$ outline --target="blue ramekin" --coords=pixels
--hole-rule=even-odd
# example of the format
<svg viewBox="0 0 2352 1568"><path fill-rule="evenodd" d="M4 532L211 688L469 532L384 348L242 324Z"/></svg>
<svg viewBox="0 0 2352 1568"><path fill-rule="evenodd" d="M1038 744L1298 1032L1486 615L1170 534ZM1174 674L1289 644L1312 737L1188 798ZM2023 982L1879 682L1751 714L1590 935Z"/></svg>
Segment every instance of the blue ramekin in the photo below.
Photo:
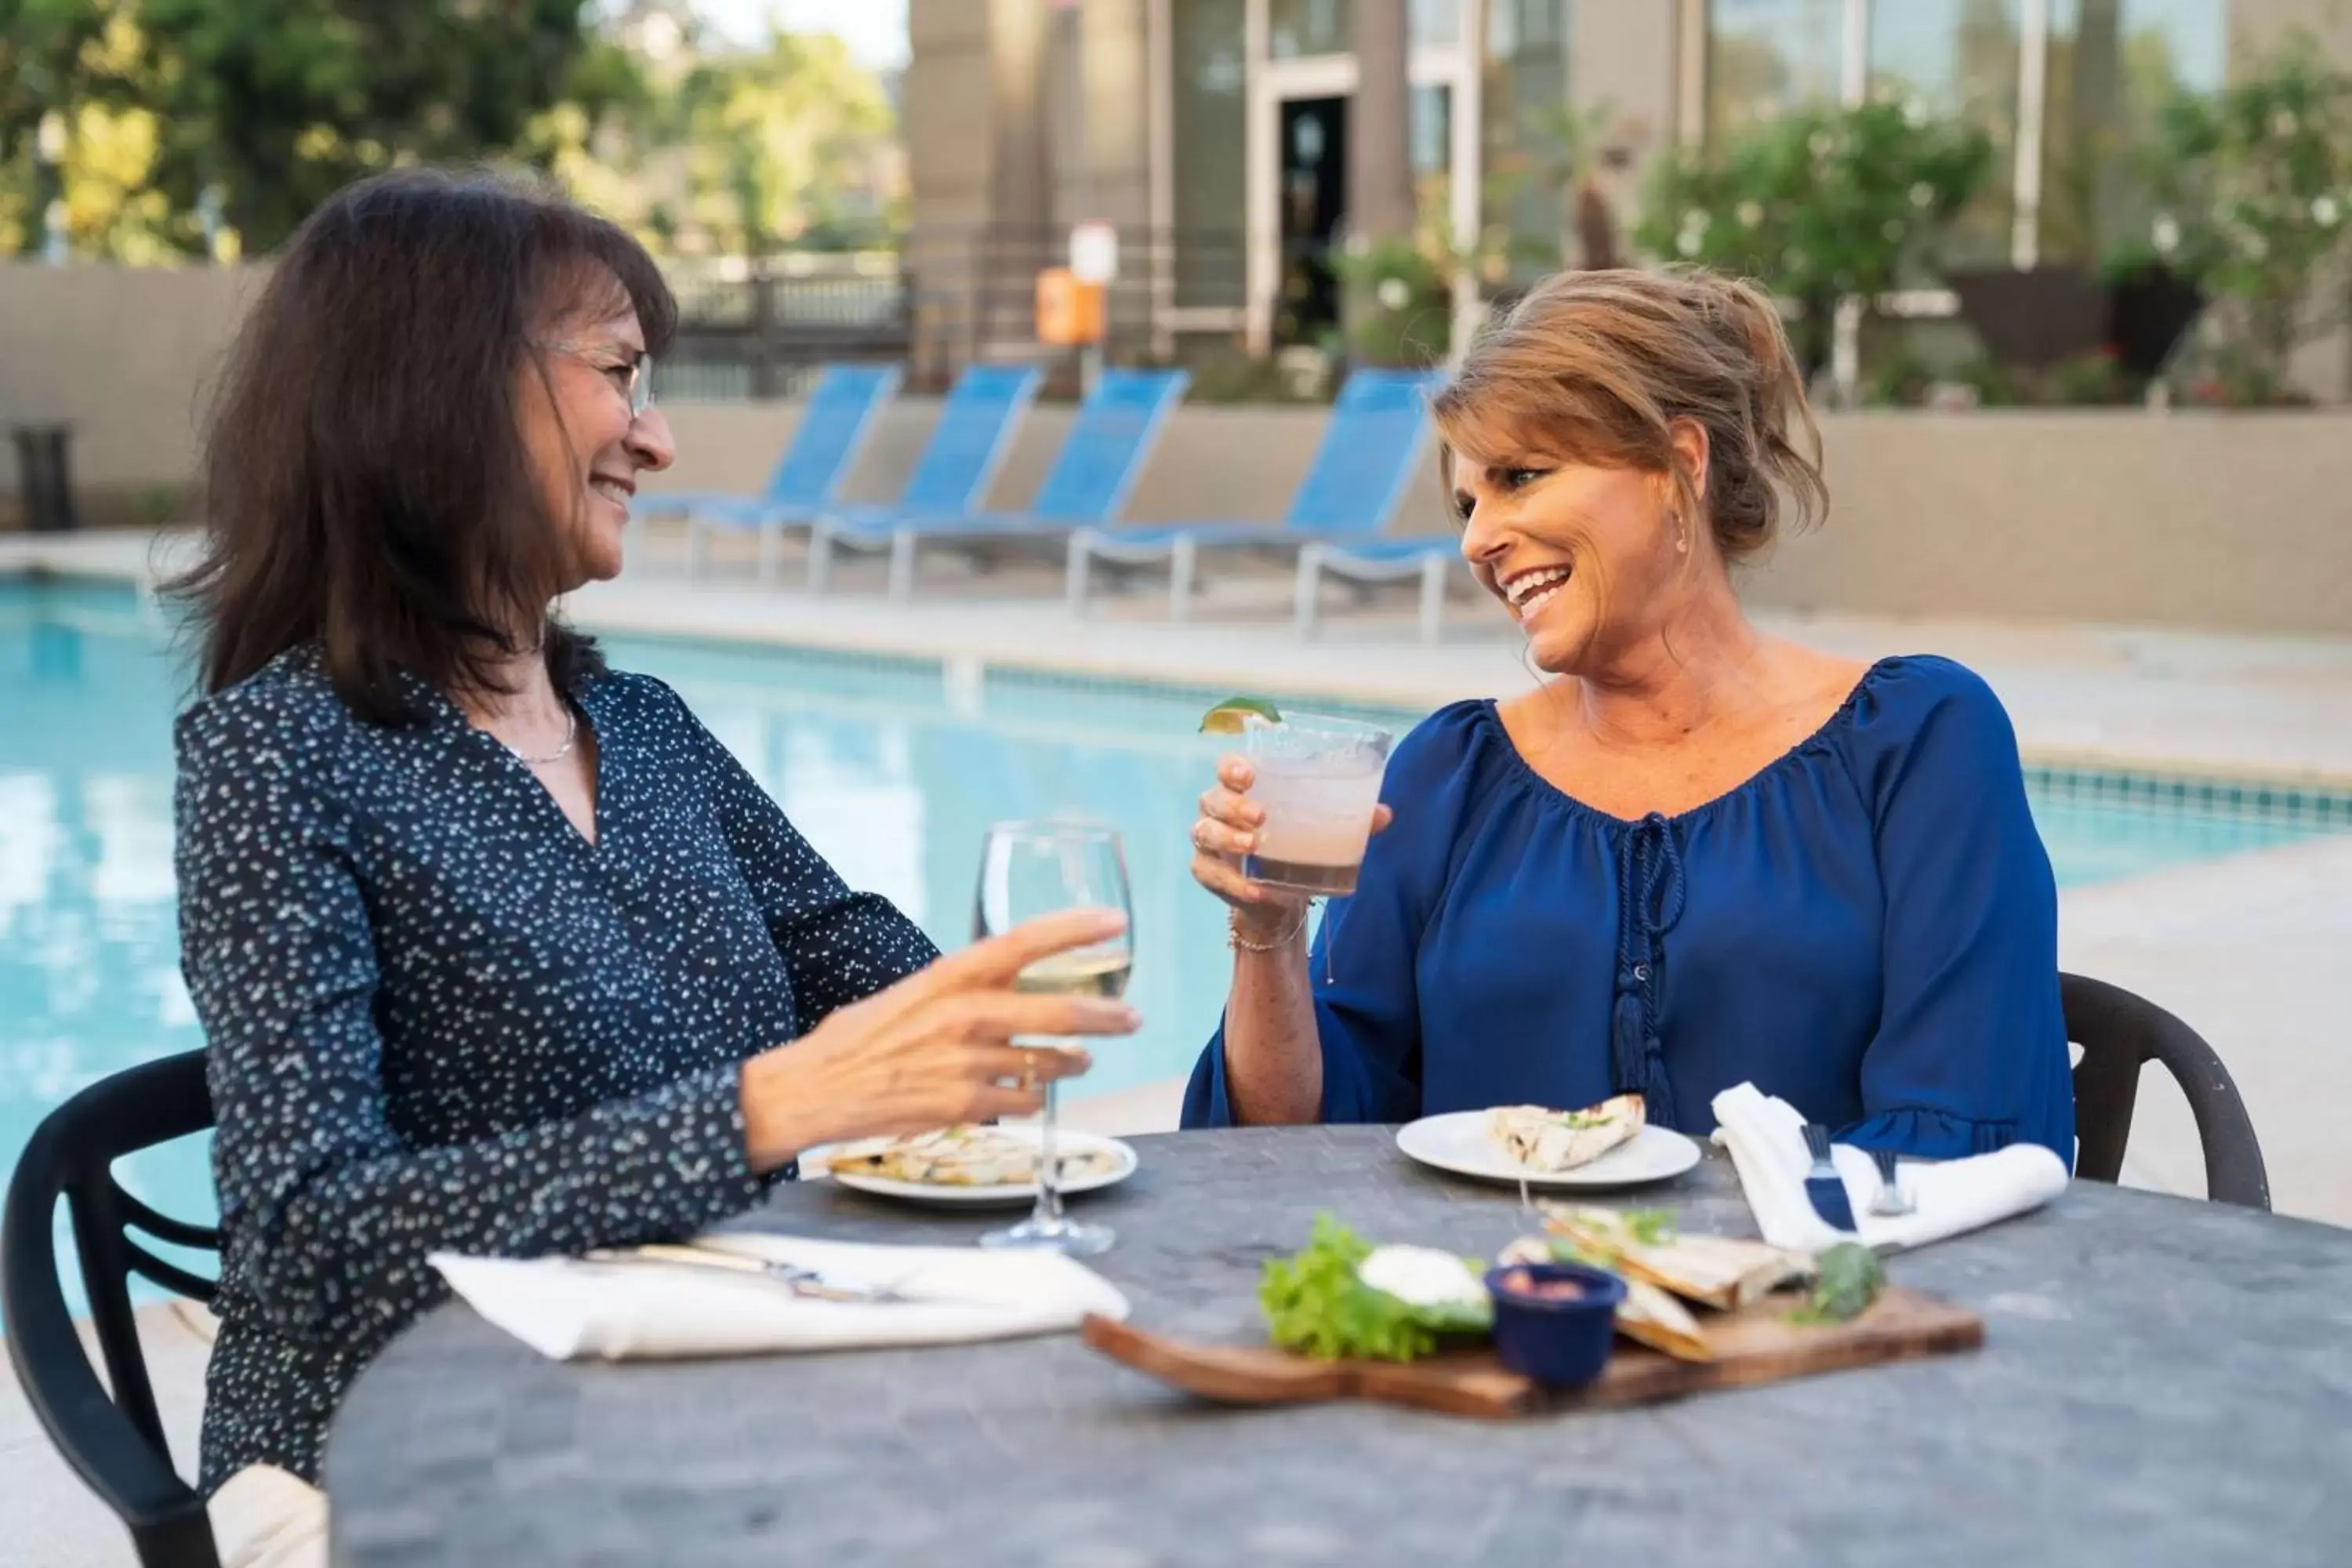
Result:
<svg viewBox="0 0 2352 1568"><path fill-rule="evenodd" d="M1550 1388L1579 1388L1597 1379L1605 1366L1613 1342L1615 1311L1627 1294L1624 1279L1608 1270L1575 1263L1551 1262L1500 1266L1487 1271L1484 1281L1494 1304L1493 1342L1499 1361L1507 1368ZM1505 1278L1523 1273L1538 1281L1570 1280L1583 1287L1583 1294L1570 1301L1525 1295L1504 1284Z"/></svg>

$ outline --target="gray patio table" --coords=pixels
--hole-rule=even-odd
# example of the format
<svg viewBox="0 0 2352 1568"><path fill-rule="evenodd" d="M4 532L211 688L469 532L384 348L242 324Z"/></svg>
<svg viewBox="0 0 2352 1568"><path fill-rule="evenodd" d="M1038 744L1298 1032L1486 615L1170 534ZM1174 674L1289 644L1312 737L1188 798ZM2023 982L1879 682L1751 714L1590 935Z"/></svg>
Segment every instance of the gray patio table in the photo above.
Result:
<svg viewBox="0 0 2352 1568"><path fill-rule="evenodd" d="M1498 1425L1349 1404L1238 1410L1202 1405L1095 1354L1072 1335L966 1347L617 1365L550 1363L457 1304L434 1310L388 1349L356 1384L334 1425L325 1462L336 1562L356 1567L910 1563L1095 1568L1188 1563L1906 1564L2340 1564L2352 1560L2352 1231L2084 1183L2042 1214L1895 1259L1896 1279L1970 1306L1990 1328L1981 1352L1697 1396L1671 1405ZM1139 1323L1199 1338L1255 1339L1259 1264L1300 1244L1327 1207L1370 1235L1487 1254L1524 1227L1515 1194L1427 1173L1397 1153L1388 1129L1351 1127L1181 1133L1138 1140L1142 1167L1122 1188L1081 1201L1121 1233L1098 1267L1129 1294ZM914 1209L814 1183L783 1186L741 1226L862 1240L968 1240L988 1218ZM1675 1204L1687 1227L1753 1234L1729 1164L1717 1154L1643 1202Z"/></svg>

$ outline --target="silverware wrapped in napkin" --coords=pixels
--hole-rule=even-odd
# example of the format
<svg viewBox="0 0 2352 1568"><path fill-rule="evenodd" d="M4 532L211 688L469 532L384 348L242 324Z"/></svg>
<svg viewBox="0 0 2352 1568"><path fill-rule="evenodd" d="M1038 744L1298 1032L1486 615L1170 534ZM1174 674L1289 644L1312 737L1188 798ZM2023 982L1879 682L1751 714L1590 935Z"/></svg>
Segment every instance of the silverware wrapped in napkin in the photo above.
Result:
<svg viewBox="0 0 2352 1568"><path fill-rule="evenodd" d="M590 1258L553 1258L528 1260L436 1254L429 1259L464 1300L488 1321L552 1359L626 1359L761 1353L978 1341L1075 1330L1089 1313L1123 1319L1129 1305L1116 1287L1074 1259L1049 1253L994 1251L968 1247L882 1246L730 1231L708 1236L667 1255L636 1249Z"/></svg>

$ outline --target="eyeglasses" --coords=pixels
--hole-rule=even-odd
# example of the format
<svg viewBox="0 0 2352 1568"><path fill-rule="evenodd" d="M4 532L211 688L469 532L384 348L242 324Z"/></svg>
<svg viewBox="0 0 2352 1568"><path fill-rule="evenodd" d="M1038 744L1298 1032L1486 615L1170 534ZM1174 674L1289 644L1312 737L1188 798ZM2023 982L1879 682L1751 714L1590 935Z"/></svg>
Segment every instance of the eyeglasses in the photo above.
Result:
<svg viewBox="0 0 2352 1568"><path fill-rule="evenodd" d="M652 363L648 355L609 343L578 342L550 342L538 345L547 351L577 358L610 378L625 399L633 420L642 418L654 403Z"/></svg>

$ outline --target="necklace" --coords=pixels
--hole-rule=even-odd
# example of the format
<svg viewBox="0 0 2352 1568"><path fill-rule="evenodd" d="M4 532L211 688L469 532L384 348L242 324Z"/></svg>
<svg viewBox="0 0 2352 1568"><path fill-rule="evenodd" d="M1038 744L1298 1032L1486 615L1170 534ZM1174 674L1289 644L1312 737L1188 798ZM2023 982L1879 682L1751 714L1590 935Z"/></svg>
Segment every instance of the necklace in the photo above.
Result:
<svg viewBox="0 0 2352 1568"><path fill-rule="evenodd" d="M563 760L572 752L577 736L577 710L567 708L567 724L564 739L560 747L549 754L539 756L529 755L509 743L501 741L519 760L530 766L549 765Z"/></svg>

